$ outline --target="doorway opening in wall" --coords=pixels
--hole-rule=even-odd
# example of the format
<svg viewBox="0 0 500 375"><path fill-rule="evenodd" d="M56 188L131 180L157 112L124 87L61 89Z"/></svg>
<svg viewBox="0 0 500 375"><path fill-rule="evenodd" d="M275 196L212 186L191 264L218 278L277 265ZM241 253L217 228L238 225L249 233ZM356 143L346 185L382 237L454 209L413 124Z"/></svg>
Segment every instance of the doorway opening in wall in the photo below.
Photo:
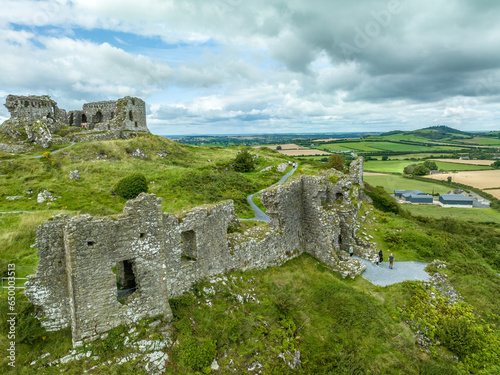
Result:
<svg viewBox="0 0 500 375"><path fill-rule="evenodd" d="M102 112L100 111L99 111L95 114L94 119L93 123L94 121L94 123L98 123L102 122L103 118Z"/></svg>
<svg viewBox="0 0 500 375"><path fill-rule="evenodd" d="M181 232L181 261L197 261L196 233L192 230Z"/></svg>
<svg viewBox="0 0 500 375"><path fill-rule="evenodd" d="M84 123L88 122L87 121L87 118L85 114L82 114L81 118L81 122Z"/></svg>
<svg viewBox="0 0 500 375"><path fill-rule="evenodd" d="M75 114L71 113L69 119L69 126L73 126L74 120L74 115Z"/></svg>
<svg viewBox="0 0 500 375"><path fill-rule="evenodd" d="M124 260L116 263L112 270L116 274L117 295L117 300L123 304L127 304L128 300L131 295L137 291L137 284L134 269L135 269L135 265L133 260Z"/></svg>
<svg viewBox="0 0 500 375"><path fill-rule="evenodd" d="M133 121L133 114L131 109L129 112L129 117L130 121Z"/></svg>

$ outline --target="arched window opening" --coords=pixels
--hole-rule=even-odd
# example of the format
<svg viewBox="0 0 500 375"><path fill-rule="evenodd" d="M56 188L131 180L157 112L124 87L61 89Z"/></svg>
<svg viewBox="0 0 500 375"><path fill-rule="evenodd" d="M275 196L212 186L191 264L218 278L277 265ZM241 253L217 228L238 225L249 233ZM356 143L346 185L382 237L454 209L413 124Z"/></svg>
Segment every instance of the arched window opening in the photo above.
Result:
<svg viewBox="0 0 500 375"><path fill-rule="evenodd" d="M94 121L92 122L97 123L98 123L102 122L103 118L102 112L100 111L98 111L94 116Z"/></svg>

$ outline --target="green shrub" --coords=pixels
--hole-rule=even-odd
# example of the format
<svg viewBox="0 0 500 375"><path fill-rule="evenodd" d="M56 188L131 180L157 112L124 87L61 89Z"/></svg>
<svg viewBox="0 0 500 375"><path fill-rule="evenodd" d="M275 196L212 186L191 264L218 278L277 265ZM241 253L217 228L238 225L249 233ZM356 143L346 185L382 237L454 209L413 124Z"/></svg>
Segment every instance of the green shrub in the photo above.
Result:
<svg viewBox="0 0 500 375"><path fill-rule="evenodd" d="M461 359L465 357L469 354L477 351L479 347L478 338L474 329L474 322L465 317L457 319L454 315L453 317L446 317L441 320L437 333L438 336L442 344L455 354Z"/></svg>
<svg viewBox="0 0 500 375"><path fill-rule="evenodd" d="M332 154L328 159L328 168L333 168L338 170L341 171L344 169L345 161L345 157L339 154Z"/></svg>
<svg viewBox="0 0 500 375"><path fill-rule="evenodd" d="M374 207L380 210L386 212L393 212L398 214L401 211L395 199L385 192L384 187L380 186L373 188L367 184L366 185L365 193L372 199Z"/></svg>
<svg viewBox="0 0 500 375"><path fill-rule="evenodd" d="M173 315L176 319L182 316L178 310L184 307L188 307L192 306L195 302L195 301L194 297L190 294L186 294L174 299L169 299L169 303L171 307Z"/></svg>
<svg viewBox="0 0 500 375"><path fill-rule="evenodd" d="M209 366L215 357L216 355L216 343L209 339L202 340L198 340L194 338L189 338L184 344L183 342L180 352L180 356L181 360L194 370L201 370Z"/></svg>
<svg viewBox="0 0 500 375"><path fill-rule="evenodd" d="M248 151L244 150L240 152L239 152L236 157L234 161L234 170L238 172L249 172L254 170L255 168L255 163L253 157Z"/></svg>
<svg viewBox="0 0 500 375"><path fill-rule="evenodd" d="M148 192L148 187L147 182L145 176L139 173L135 173L121 179L114 185L113 190L116 194L126 199L131 199L135 198L142 192Z"/></svg>

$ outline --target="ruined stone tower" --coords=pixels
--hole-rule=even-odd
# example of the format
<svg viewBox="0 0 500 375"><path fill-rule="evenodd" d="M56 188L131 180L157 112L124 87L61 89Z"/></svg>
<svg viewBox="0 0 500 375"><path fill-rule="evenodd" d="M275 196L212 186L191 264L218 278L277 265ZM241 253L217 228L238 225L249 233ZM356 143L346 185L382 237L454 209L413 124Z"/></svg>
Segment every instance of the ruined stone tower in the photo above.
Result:
<svg viewBox="0 0 500 375"><path fill-rule="evenodd" d="M139 98L131 97L127 97L114 101L105 101L89 103L84 104L82 111L70 111L68 114L67 123L71 126L84 126L90 130L125 130L149 132L146 122L146 111L145 102Z"/></svg>
<svg viewBox="0 0 500 375"><path fill-rule="evenodd" d="M28 121L40 120L44 118L51 117L62 122L66 122L66 111L58 108L57 103L48 96L22 96L8 95L6 99L5 105L11 115L11 119L25 119Z"/></svg>
<svg viewBox="0 0 500 375"><path fill-rule="evenodd" d="M107 130L124 130L145 132L149 132L146 121L146 108L145 103L142 99L134 97L126 97L113 101L105 101L89 103L84 104L82 110L69 111L68 113L63 109L58 108L57 103L48 96L20 96L8 95L5 104L11 115L11 120L22 120L23 127L26 122L49 119L56 120L71 126L84 127L88 130L104 131Z"/></svg>

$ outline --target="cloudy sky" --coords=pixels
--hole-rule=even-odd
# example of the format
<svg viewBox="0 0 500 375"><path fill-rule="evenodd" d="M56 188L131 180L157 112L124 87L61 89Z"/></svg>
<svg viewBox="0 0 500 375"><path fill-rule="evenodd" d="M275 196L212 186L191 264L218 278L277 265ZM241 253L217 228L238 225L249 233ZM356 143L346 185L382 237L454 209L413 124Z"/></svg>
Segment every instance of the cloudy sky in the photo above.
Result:
<svg viewBox="0 0 500 375"><path fill-rule="evenodd" d="M297 132L332 132L409 130L441 124L464 130L500 130L500 3L496 0L422 0L418 1L338 0L105 0L2 0L0 19L0 101L7 95L48 94L65 110L80 109L84 102L116 99L127 95L142 97L148 104L148 127L154 134L231 134ZM10 117L3 106L0 110L0 122Z"/></svg>

